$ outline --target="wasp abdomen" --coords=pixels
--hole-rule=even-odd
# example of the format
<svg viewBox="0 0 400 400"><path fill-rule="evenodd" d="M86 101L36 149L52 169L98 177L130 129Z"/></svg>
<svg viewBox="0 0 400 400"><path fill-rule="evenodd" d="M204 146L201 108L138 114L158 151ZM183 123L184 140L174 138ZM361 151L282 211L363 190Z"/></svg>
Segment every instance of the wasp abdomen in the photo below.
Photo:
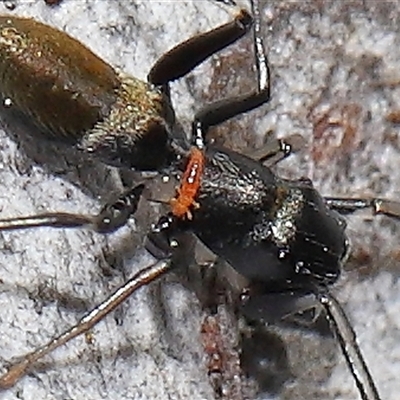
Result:
<svg viewBox="0 0 400 400"><path fill-rule="evenodd" d="M4 98L9 98L14 106L26 115L31 116L40 127L59 138L78 138L99 120L109 113L110 109L116 98L115 90L119 87L119 80L113 68L96 56L78 41L60 31L31 19L6 16L0 16L0 89Z"/></svg>
<svg viewBox="0 0 400 400"><path fill-rule="evenodd" d="M168 103L162 93L147 83L121 74L98 57L80 42L63 32L34 20L8 16L0 16L0 92L4 100L17 111L30 118L35 125L49 138L78 145L83 151L92 153L108 164L146 169L158 163L157 152L161 154L167 142L167 126L172 115ZM148 151L149 147L153 147L152 157L144 153Z"/></svg>

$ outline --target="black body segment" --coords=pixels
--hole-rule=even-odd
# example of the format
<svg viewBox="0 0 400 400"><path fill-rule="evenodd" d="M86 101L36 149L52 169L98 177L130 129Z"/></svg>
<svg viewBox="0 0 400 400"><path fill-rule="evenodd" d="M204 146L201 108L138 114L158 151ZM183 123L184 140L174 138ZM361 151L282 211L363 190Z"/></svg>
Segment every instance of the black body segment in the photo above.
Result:
<svg viewBox="0 0 400 400"><path fill-rule="evenodd" d="M281 179L274 175L270 169L247 157L228 150L209 149L207 153L206 165L198 198L201 207L193 214L193 221L181 223L196 234L212 251L228 261L238 272L253 282L262 283L268 291L272 287L307 286L312 290L315 286L332 284L338 279L342 262L348 247L343 220L326 206L322 198L308 180L290 181Z"/></svg>

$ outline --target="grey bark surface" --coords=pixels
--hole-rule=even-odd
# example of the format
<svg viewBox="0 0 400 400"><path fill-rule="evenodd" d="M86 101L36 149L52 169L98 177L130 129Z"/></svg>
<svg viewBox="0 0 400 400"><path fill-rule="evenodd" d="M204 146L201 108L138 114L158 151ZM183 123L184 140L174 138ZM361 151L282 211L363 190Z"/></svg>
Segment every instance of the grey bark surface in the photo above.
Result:
<svg viewBox="0 0 400 400"><path fill-rule="evenodd" d="M270 130L279 138L298 132L305 138L308 147L280 164L277 170L285 177L309 177L323 194L329 196L372 196L400 199L400 129L395 120L400 104L400 2L326 1L311 2L274 1L262 4L263 29L272 75L272 98L270 104L222 126L213 132L217 139L238 150L260 147ZM0 394L1 400L24 399L147 399L215 399L209 380L200 335L203 312L195 295L172 276L164 282L139 291L119 310L97 325L90 336L76 339L53 354L14 387ZM99 302L128 276L153 261L141 248L147 228L154 220L153 206L144 204L136 219L116 233L107 237L84 230L39 229L0 234L0 353L1 367L9 359L32 350L76 322L84 312ZM65 0L59 7L49 8L41 1L15 0L16 10L8 11L6 2L0 4L0 12L32 17L68 32L114 66L144 80L152 64L163 52L185 39L228 20L229 14L218 5L207 1ZM399 222L365 212L348 218L353 254L334 292L348 313L383 400L397 400L399 391L400 347ZM31 139L19 140L26 132L5 124L0 134L0 218L44 211L96 212L110 193L121 189L117 171L99 166L51 146L44 149ZM283 385L279 394L260 394L258 399L356 399L358 395L339 350L332 338L305 331L284 330L279 333L286 346L292 378ZM250 36L198 68L191 74L173 85L173 99L178 117L187 128L194 113L203 104L227 94L248 90L254 85ZM252 386L243 381L243 399L247 397Z"/></svg>

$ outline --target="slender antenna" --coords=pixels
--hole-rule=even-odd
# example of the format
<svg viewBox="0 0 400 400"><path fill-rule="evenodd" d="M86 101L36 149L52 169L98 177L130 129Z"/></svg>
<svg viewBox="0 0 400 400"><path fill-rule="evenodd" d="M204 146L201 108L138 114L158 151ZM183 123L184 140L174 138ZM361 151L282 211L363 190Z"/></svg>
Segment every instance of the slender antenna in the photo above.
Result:
<svg viewBox="0 0 400 400"><path fill-rule="evenodd" d="M370 372L364 359L356 339L356 335L340 303L327 291L318 295L318 299L325 309L329 323L336 336L348 366L354 379L362 399L365 400L379 400L381 399Z"/></svg>

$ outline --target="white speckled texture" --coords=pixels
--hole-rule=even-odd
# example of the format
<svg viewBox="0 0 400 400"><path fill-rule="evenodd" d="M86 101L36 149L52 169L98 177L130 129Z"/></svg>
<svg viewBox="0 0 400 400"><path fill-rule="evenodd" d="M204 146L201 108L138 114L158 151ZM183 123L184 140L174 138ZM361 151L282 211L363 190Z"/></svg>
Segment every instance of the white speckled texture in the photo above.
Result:
<svg viewBox="0 0 400 400"><path fill-rule="evenodd" d="M399 126L387 120L387 114L400 108L400 55L399 2L321 1L316 2L268 2L263 8L264 33L272 74L272 99L269 105L227 124L219 131L229 145L237 149L259 145L267 131L272 130L280 137L299 132L306 138L308 148L281 164L278 171L286 176L309 176L322 193L328 195L373 195L400 198L400 155ZM160 290L144 289L135 294L119 312L110 316L93 330L93 344L78 338L46 359L46 364L22 379L14 388L0 393L0 400L23 399L148 399L215 399L209 382L199 337L202 314L195 296L173 280ZM82 313L102 299L127 276L151 261L143 252L133 255L145 231L145 210L140 219L107 239L87 231L37 230L15 233L5 233L0 236L0 362L31 350L78 320ZM33 17L66 30L114 66L143 79L158 56L178 42L227 20L229 15L218 6L207 1L65 0L59 7L49 8L40 0L15 0L16 9L10 12L1 2L0 12ZM334 291L346 309L357 333L362 349L384 400L397 400L399 391L400 347L400 316L399 251L399 224L382 217L373 219L368 212L349 218L349 235L353 243L355 256L351 261L352 269L345 273ZM96 212L101 202L72 184L82 172L36 163L22 151L8 133L0 130L0 217L28 214L46 209L81 212ZM309 333L291 331L285 335L293 377L276 398L291 400L358 399L353 382L333 340ZM252 84L250 48L252 42L247 38L173 86L177 115L186 125L200 104L232 91L248 90ZM123 250L122 265L104 277L111 253ZM101 185L101 177L92 172L84 173L90 177ZM105 189L98 194L107 195L109 191ZM105 178L109 182L115 171Z"/></svg>

